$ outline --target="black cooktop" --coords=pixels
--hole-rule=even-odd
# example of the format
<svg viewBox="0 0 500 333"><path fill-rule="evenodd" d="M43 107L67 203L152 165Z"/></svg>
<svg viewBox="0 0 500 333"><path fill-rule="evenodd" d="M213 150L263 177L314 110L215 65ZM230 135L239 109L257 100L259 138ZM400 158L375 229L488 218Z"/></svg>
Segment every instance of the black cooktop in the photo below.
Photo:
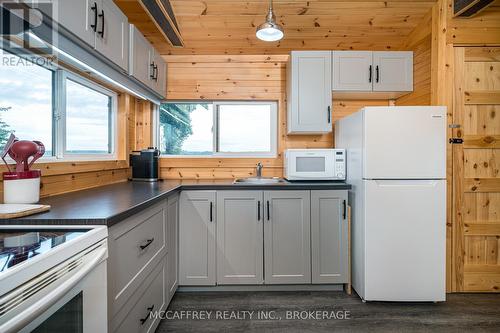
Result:
<svg viewBox="0 0 500 333"><path fill-rule="evenodd" d="M54 229L38 230L20 229L11 229L7 230L0 230L0 273L16 265L26 261L34 257L47 252L59 245L69 241L84 234L89 230L79 229L64 230Z"/></svg>

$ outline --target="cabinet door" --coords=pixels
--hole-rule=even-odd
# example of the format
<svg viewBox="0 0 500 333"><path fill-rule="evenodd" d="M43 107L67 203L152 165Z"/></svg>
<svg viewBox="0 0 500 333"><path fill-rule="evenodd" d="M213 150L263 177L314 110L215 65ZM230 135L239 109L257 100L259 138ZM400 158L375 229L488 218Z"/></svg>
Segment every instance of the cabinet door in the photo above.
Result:
<svg viewBox="0 0 500 333"><path fill-rule="evenodd" d="M373 90L376 91L413 91L413 52L409 51L391 51L389 52L373 52L374 79Z"/></svg>
<svg viewBox="0 0 500 333"><path fill-rule="evenodd" d="M311 191L311 232L312 264L312 283L322 284L323 283L348 283L348 236L347 213L347 191L336 191L322 190L320 191Z"/></svg>
<svg viewBox="0 0 500 333"><path fill-rule="evenodd" d="M112 0L101 0L102 2L98 13L98 17L96 45L96 49L110 60L128 72L129 46L129 38L128 19L113 2Z"/></svg>
<svg viewBox="0 0 500 333"><path fill-rule="evenodd" d="M179 285L215 285L216 280L215 269L215 260L216 254L215 250L216 212L215 207L216 191L185 191L181 193L180 202L179 243Z"/></svg>
<svg viewBox="0 0 500 333"><path fill-rule="evenodd" d="M150 86L151 84L152 69L151 64L153 55L153 50L150 44L146 39L139 31L134 25L130 25L130 51L131 56L129 70L129 74L133 76L140 81L146 85Z"/></svg>
<svg viewBox="0 0 500 333"><path fill-rule="evenodd" d="M310 248L310 191L265 191L264 196L266 216L264 223L264 251L265 273L264 279L266 284L302 284L311 283Z"/></svg>
<svg viewBox="0 0 500 333"><path fill-rule="evenodd" d="M92 47L95 47L95 38L96 24L98 20L97 14L100 4L100 0L52 0L55 6L54 11L55 20L65 28L88 44Z"/></svg>
<svg viewBox="0 0 500 333"><path fill-rule="evenodd" d="M373 74L372 59L372 51L333 51L333 91L372 91Z"/></svg>
<svg viewBox="0 0 500 333"><path fill-rule="evenodd" d="M289 100L288 111L288 133L293 134L326 133L332 131L331 114L332 95L331 74L331 51L296 51L291 53L291 59L288 65L288 96Z"/></svg>
<svg viewBox="0 0 500 333"><path fill-rule="evenodd" d="M262 210L263 206L263 193L260 191L217 191L217 284L263 284L263 226L262 222L263 218Z"/></svg>
<svg viewBox="0 0 500 333"><path fill-rule="evenodd" d="M175 195L175 196L168 198L167 219L167 261L168 265L167 270L167 304L169 303L176 291L178 286L178 272L179 260L178 256L179 236L179 195Z"/></svg>
<svg viewBox="0 0 500 333"><path fill-rule="evenodd" d="M166 91L167 69L167 64L163 59L159 53L155 50L154 57L154 62L157 67L156 66L155 81L155 88L154 86L155 91L163 97L166 96Z"/></svg>

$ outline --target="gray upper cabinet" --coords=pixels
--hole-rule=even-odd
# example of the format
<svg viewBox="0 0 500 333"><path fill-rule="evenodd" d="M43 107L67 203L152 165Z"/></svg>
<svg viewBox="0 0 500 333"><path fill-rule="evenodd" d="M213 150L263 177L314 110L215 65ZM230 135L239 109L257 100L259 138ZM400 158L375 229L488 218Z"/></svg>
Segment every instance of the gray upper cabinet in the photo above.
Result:
<svg viewBox="0 0 500 333"><path fill-rule="evenodd" d="M339 283L347 283L349 278L348 273L348 232L347 209L347 191L319 190L317 191L311 191L311 232L312 264L312 283L316 284Z"/></svg>
<svg viewBox="0 0 500 333"><path fill-rule="evenodd" d="M265 211L264 232L264 242L265 284L304 284L311 283L311 267L310 236L310 191L287 191L268 191L264 192Z"/></svg>
<svg viewBox="0 0 500 333"><path fill-rule="evenodd" d="M332 105L332 96L331 71L332 55L331 51L292 51L289 62L287 66L287 95L288 105L287 109L288 115L288 134L304 134L327 133L332 131L331 109Z"/></svg>
<svg viewBox="0 0 500 333"><path fill-rule="evenodd" d="M130 25L130 59L129 74L131 75L156 92L163 97L166 95L166 81L167 67L166 63L158 52L153 47L149 42L134 25Z"/></svg>
<svg viewBox="0 0 500 333"><path fill-rule="evenodd" d="M352 99L362 98L393 99L413 91L413 52L409 51L333 51L333 69L332 73L333 89L333 98Z"/></svg>
<svg viewBox="0 0 500 333"><path fill-rule="evenodd" d="M333 51L333 90L337 91L341 90L350 91L372 91L372 51Z"/></svg>
<svg viewBox="0 0 500 333"><path fill-rule="evenodd" d="M392 51L390 52L373 52L373 61L374 75L373 90L381 92L396 91L413 91L413 52L409 51Z"/></svg>
<svg viewBox="0 0 500 333"><path fill-rule="evenodd" d="M55 6L53 15L55 20L73 34L81 39L92 47L95 47L98 16L98 3L94 0L52 0Z"/></svg>
<svg viewBox="0 0 500 333"><path fill-rule="evenodd" d="M228 284L263 284L263 278L263 195L262 191L217 191L217 283L221 285Z"/></svg>
<svg viewBox="0 0 500 333"><path fill-rule="evenodd" d="M180 196L179 247L179 285L193 286L198 285L210 286L216 283L216 273L215 269L216 257L215 239L216 233L216 191L183 191Z"/></svg>
<svg viewBox="0 0 500 333"><path fill-rule="evenodd" d="M129 44L128 29L128 19L113 2L112 0L52 0L56 5L55 10L54 19L66 29L89 45L111 61L122 68L123 70L128 71Z"/></svg>
<svg viewBox="0 0 500 333"><path fill-rule="evenodd" d="M154 54L152 60L153 70L152 87L158 94L162 96L166 96L166 91L167 69L167 65L158 51L154 50Z"/></svg>
<svg viewBox="0 0 500 333"><path fill-rule="evenodd" d="M169 303L178 287L179 261L179 253L178 249L179 245L179 196L178 194L168 198L167 221L167 234L166 238L167 242L167 258L168 268L166 274L167 305Z"/></svg>
<svg viewBox="0 0 500 333"><path fill-rule="evenodd" d="M129 74L133 76L140 81L148 85L151 85L151 80L153 76L152 59L154 55L154 51L151 45L134 25L130 25L130 51L131 49L130 59Z"/></svg>
<svg viewBox="0 0 500 333"><path fill-rule="evenodd" d="M129 63L129 36L128 19L114 3L112 0L101 0L101 4L99 9L98 16L96 46L96 50L127 71Z"/></svg>

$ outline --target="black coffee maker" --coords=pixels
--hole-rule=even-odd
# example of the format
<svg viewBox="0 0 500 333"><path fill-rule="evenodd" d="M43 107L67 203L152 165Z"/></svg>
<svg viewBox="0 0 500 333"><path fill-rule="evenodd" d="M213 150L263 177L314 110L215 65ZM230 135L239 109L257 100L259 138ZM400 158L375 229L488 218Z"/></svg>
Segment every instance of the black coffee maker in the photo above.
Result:
<svg viewBox="0 0 500 333"><path fill-rule="evenodd" d="M155 147L148 147L148 149L144 149L139 151L133 151L130 155L130 165L132 168L132 181L140 181L153 182L158 181L159 175L159 161L160 151Z"/></svg>

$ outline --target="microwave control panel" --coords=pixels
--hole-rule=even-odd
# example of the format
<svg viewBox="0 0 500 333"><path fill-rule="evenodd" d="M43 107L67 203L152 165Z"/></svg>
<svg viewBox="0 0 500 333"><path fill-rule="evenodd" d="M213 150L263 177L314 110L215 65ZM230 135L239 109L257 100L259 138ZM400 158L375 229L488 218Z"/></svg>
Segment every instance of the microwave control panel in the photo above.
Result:
<svg viewBox="0 0 500 333"><path fill-rule="evenodd" d="M346 173L346 151L343 149L335 149L335 154L334 158L335 158L334 166L335 178L338 179L345 179Z"/></svg>

